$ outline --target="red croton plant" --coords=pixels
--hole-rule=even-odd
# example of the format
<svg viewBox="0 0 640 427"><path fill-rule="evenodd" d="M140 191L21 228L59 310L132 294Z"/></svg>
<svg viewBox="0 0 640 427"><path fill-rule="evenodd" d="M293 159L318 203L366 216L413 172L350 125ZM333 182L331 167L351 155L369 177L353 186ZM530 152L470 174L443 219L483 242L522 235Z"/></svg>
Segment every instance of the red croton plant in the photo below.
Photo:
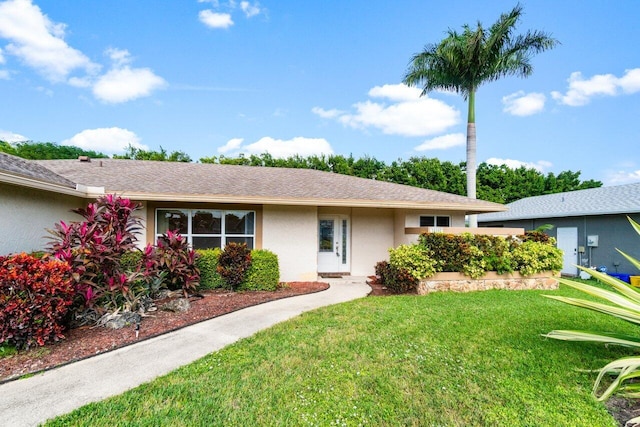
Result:
<svg viewBox="0 0 640 427"><path fill-rule="evenodd" d="M63 262L48 258L40 259L24 253L8 257L0 257L0 343L11 342L19 349L28 348L35 344L41 345L64 338L65 318L74 299L75 291L70 266Z"/></svg>

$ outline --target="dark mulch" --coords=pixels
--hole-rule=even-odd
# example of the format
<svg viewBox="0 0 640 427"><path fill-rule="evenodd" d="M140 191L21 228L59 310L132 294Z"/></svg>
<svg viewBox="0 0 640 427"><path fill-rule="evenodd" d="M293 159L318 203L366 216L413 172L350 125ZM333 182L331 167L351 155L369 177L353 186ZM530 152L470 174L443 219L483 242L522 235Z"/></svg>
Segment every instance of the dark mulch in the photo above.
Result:
<svg viewBox="0 0 640 427"><path fill-rule="evenodd" d="M49 369L119 348L146 339L247 307L278 299L321 291L327 289L329 284L321 282L290 282L275 291L230 292L225 290L202 291L202 298L190 298L191 307L187 312L177 313L159 310L142 319L137 338L134 325L117 330L100 327L83 327L72 329L66 332L66 338L56 343L23 351L11 356L0 359L0 383L33 373Z"/></svg>

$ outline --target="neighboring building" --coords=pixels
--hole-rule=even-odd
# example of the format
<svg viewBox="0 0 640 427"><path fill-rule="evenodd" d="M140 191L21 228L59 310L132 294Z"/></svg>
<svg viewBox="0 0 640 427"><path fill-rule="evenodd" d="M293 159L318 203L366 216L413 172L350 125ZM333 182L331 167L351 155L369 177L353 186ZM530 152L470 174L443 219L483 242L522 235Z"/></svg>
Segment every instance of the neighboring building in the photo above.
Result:
<svg viewBox="0 0 640 427"><path fill-rule="evenodd" d="M550 235L557 238L558 247L564 251L564 261L563 274L574 276L578 274L577 265L598 267L605 266L610 273L640 274L635 267L622 256L615 248L619 249L635 258L640 260L640 236L633 229L627 218L640 222L640 183L624 185L604 187L525 198L507 205L509 211L484 214L478 216L479 225L491 227L523 227L527 230L532 230L546 224L554 225L553 229L546 231Z"/></svg>
<svg viewBox="0 0 640 427"><path fill-rule="evenodd" d="M189 163L102 159L28 161L0 153L0 254L41 249L46 245L45 230L60 220L79 220L79 216L68 213L69 209L81 207L102 194L113 193L142 203L143 207L139 214L145 222L145 233L140 244L153 243L166 229L177 229L186 236L194 248L223 246L228 242L246 242L250 247L268 249L278 254L282 281L316 280L319 274L338 273L356 275L373 275L375 262L388 258L388 248L415 240L416 234L429 228L464 227L466 214L505 210L502 205L436 191L312 170Z"/></svg>

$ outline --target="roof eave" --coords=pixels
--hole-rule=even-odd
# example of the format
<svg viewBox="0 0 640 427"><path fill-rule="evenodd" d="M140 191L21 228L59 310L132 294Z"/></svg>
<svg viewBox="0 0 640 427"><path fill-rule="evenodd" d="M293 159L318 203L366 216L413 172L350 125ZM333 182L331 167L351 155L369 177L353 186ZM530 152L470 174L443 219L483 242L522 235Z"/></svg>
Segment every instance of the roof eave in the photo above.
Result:
<svg viewBox="0 0 640 427"><path fill-rule="evenodd" d="M0 182L25 187L68 195L85 198L92 197L85 192L76 188L71 187L60 184L43 181L19 175L10 174L5 172L0 172Z"/></svg>
<svg viewBox="0 0 640 427"><path fill-rule="evenodd" d="M136 200L155 201L190 202L251 204L274 205L321 206L344 207L394 208L413 209L432 209L461 211L471 214L505 211L507 207L500 205L478 203L432 202L396 201L356 199L289 198L250 196L224 195L153 193L111 191L107 191L121 196Z"/></svg>

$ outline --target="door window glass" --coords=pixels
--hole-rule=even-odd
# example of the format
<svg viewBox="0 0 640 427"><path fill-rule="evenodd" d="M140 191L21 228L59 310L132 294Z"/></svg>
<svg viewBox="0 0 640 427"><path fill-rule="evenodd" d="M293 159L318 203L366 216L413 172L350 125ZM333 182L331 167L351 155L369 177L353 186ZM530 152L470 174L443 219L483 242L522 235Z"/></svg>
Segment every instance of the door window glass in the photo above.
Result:
<svg viewBox="0 0 640 427"><path fill-rule="evenodd" d="M333 226L334 224L333 220L319 220L319 252L332 252L333 250L334 230Z"/></svg>

